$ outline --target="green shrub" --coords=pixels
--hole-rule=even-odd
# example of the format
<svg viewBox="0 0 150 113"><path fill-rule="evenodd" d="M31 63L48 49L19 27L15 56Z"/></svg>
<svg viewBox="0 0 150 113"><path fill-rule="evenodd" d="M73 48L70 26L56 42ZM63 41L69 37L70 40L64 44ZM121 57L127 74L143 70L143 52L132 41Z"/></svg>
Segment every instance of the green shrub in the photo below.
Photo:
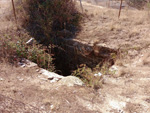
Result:
<svg viewBox="0 0 150 113"><path fill-rule="evenodd" d="M80 78L86 85L95 89L98 89L102 87L104 80L103 79L103 75L101 76L95 76L96 73L99 73L99 71L93 71L84 64L81 64L77 69L72 72L72 76L75 76Z"/></svg>
<svg viewBox="0 0 150 113"><path fill-rule="evenodd" d="M27 25L29 29L37 39L38 40L42 41L40 42L50 43L52 39L51 38L57 37L59 36L58 33L63 30L65 29L74 34L75 32L79 27L79 22L81 18L81 17L75 6L74 2L73 2L70 0L27 0L27 6L29 7L26 7L27 13L30 16L27 16L28 18L24 24L26 24Z"/></svg>
<svg viewBox="0 0 150 113"><path fill-rule="evenodd" d="M33 44L32 46L28 46L24 43L20 42L22 41L17 41L19 42L12 47L16 50L16 52L17 56L22 58L26 58L38 64L38 66L46 69L50 71L55 71L55 68L52 62L53 60L52 55L49 51L49 49L46 49L48 48L38 44Z"/></svg>
<svg viewBox="0 0 150 113"><path fill-rule="evenodd" d="M39 67L44 68L50 71L55 71L55 66L53 64L53 60L52 55L47 47L45 47L41 45L35 43L32 45L31 46L27 45L26 44L23 40L16 41L18 42L16 43L12 42L11 39L1 38L0 39L0 61L4 60L3 59L8 62L13 63L13 64L18 63L20 58L25 58L33 62L37 63Z"/></svg>

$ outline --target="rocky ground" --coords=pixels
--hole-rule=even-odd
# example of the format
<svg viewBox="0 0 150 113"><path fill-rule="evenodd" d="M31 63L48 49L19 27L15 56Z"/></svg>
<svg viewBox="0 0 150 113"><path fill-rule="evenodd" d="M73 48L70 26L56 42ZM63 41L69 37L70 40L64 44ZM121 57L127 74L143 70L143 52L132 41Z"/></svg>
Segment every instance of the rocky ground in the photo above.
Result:
<svg viewBox="0 0 150 113"><path fill-rule="evenodd" d="M77 41L91 45L96 42L110 48L120 48L124 51L111 70L116 73L113 75L104 75L104 82L103 87L97 90L84 86L80 80L74 79L78 82L70 82L73 78L63 77L58 82L52 83L53 78L50 78L41 73L40 68L35 65L29 66L14 67L7 63L0 63L0 113L10 113L14 112L19 113L23 112L36 113L150 113L150 45L150 36L149 31L150 25L149 16L147 11L130 10L126 9L123 10L120 19L117 18L118 10L115 9L92 5L87 3L83 2L84 11L87 15L87 16L82 23L82 30L73 41ZM7 9L11 9L11 4L9 0L0 0L0 32L2 36L3 30L11 29L15 27L14 22L10 19L2 18L2 15L9 13Z"/></svg>

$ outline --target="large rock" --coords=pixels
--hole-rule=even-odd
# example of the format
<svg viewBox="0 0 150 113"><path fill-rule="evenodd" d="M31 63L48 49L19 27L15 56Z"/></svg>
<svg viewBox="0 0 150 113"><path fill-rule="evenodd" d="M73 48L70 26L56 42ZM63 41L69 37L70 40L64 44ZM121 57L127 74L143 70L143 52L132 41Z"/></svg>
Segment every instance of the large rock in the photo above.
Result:
<svg viewBox="0 0 150 113"><path fill-rule="evenodd" d="M93 48L94 54L97 58L98 57L111 58L112 56L110 55L115 54L117 54L117 52L115 48L116 47L109 48L109 46L107 46L107 45L103 43L104 44L97 42L96 42L93 44ZM113 49L112 50L112 48L113 48Z"/></svg>
<svg viewBox="0 0 150 113"><path fill-rule="evenodd" d="M78 78L74 76L67 76L69 77L65 77L61 79L58 83L60 85L72 86L77 85L82 86L84 83Z"/></svg>
<svg viewBox="0 0 150 113"><path fill-rule="evenodd" d="M64 78L64 77L53 72L50 72L44 69L40 69L42 70L38 73L42 73L40 74L47 76L48 79L57 78L59 79Z"/></svg>

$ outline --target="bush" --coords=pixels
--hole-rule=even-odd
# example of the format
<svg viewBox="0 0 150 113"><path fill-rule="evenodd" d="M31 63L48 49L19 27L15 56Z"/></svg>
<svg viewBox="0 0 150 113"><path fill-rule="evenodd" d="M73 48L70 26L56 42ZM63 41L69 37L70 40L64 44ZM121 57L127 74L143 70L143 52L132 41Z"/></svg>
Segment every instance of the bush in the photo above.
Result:
<svg viewBox="0 0 150 113"><path fill-rule="evenodd" d="M29 16L28 20L25 23L34 36L36 36L36 39L42 42L50 43L51 39L52 38L60 36L60 31L63 31L64 29L72 33L73 34L76 32L79 27L79 22L81 18L81 17L75 6L75 4L70 0L27 0L27 12Z"/></svg>
<svg viewBox="0 0 150 113"><path fill-rule="evenodd" d="M126 0L126 1L128 4L129 5L136 8L141 9L149 2L150 2L150 0Z"/></svg>
<svg viewBox="0 0 150 113"><path fill-rule="evenodd" d="M9 42L8 44L8 41L1 37L0 38L0 62L4 62L3 61L7 62L14 63L15 59L16 52L13 48Z"/></svg>
<svg viewBox="0 0 150 113"><path fill-rule="evenodd" d="M55 71L55 65L54 67L53 62L52 53L51 55L49 49L46 48L48 47L44 47L41 45L37 44L33 43L35 44L29 46L22 40L17 41L17 43L14 43L11 38L10 36L9 38L5 37L3 38L0 38L0 62L4 61L6 62L10 62L8 63L14 64L18 63L20 59L24 58L28 59L33 62L37 63L39 67L44 68L50 71Z"/></svg>
<svg viewBox="0 0 150 113"><path fill-rule="evenodd" d="M101 88L104 82L103 75L99 76L97 76L99 72L101 75L99 68L98 70L93 72L93 71L84 64L82 64L76 69L78 70L74 70L72 74L72 76L75 76L80 78L86 85L91 87L95 89L97 89ZM105 74L104 72L103 74Z"/></svg>

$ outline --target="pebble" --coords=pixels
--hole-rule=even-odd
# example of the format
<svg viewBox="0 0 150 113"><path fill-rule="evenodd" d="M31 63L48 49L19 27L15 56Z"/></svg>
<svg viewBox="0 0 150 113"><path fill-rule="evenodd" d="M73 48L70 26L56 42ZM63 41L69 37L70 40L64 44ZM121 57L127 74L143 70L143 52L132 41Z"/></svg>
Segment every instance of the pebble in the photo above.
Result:
<svg viewBox="0 0 150 113"><path fill-rule="evenodd" d="M2 78L0 78L0 81L4 81L4 79Z"/></svg>
<svg viewBox="0 0 150 113"><path fill-rule="evenodd" d="M24 64L20 66L22 67L23 68L27 65Z"/></svg>
<svg viewBox="0 0 150 113"><path fill-rule="evenodd" d="M18 76L17 79L20 81L24 81L24 78L22 78Z"/></svg>
<svg viewBox="0 0 150 113"><path fill-rule="evenodd" d="M102 73L98 72L100 73L94 74L94 76L100 76L98 77L102 76Z"/></svg>
<svg viewBox="0 0 150 113"><path fill-rule="evenodd" d="M54 79L50 80L50 83L54 83L60 80L59 78L52 78Z"/></svg>

